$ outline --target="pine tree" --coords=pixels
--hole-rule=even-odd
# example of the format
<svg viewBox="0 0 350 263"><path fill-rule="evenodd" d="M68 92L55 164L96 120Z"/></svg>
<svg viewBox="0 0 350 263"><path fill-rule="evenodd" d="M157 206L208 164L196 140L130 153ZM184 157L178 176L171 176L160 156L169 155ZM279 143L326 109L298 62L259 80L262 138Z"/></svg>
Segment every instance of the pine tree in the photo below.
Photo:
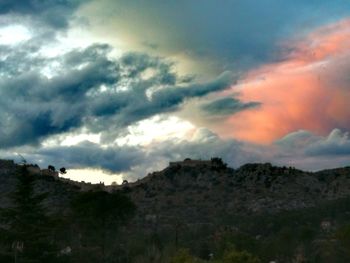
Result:
<svg viewBox="0 0 350 263"><path fill-rule="evenodd" d="M53 239L53 226L50 219L46 214L42 204L43 200L47 197L47 194L35 194L34 190L35 176L29 174L25 165L18 168L18 172L16 176L17 182L16 189L11 195L12 207L1 210L2 232L2 242L6 242L8 250L12 250L14 262L53 262L56 257L57 253L54 248Z"/></svg>
<svg viewBox="0 0 350 263"><path fill-rule="evenodd" d="M125 223L132 217L135 211L136 207L129 198L118 192L110 193L103 191L92 191L81 193L72 201L72 212L73 210L72 221L75 220L79 226L82 236L83 241L87 247L98 246L100 249L100 262L106 262L112 252L112 247L116 240L118 228Z"/></svg>

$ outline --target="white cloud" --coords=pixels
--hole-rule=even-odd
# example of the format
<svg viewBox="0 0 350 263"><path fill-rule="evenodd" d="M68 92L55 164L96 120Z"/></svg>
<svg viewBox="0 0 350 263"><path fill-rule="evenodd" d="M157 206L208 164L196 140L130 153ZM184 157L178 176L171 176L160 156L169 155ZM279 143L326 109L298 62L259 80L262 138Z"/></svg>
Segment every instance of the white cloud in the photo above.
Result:
<svg viewBox="0 0 350 263"><path fill-rule="evenodd" d="M128 134L120 138L117 138L115 142L119 145L138 145L145 146L157 141L159 142L171 139L184 139L189 138L194 131L195 127L189 121L183 120L175 116L164 117L156 116L151 118L141 121L134 125L132 125L127 128Z"/></svg>
<svg viewBox="0 0 350 263"><path fill-rule="evenodd" d="M0 30L0 45L14 45L28 40L31 38L31 34L29 30L25 27L21 25L7 25L9 26L1 27Z"/></svg>
<svg viewBox="0 0 350 263"><path fill-rule="evenodd" d="M98 183L102 182L106 185L109 185L116 181L117 184L121 184L123 180L122 174L114 174L108 173L100 169L71 169L67 171L67 174L61 175L60 174L61 177L70 179L76 181L83 181L93 183Z"/></svg>

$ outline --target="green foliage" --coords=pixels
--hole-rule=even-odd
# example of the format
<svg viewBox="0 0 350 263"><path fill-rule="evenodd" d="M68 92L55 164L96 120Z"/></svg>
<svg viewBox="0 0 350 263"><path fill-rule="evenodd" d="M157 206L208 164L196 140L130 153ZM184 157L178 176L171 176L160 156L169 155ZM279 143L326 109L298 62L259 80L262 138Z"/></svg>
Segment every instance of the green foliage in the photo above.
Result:
<svg viewBox="0 0 350 263"><path fill-rule="evenodd" d="M224 255L216 260L212 262L219 263L261 263L261 261L255 256L251 254L246 251L239 251L234 248L229 249L231 250L226 251ZM202 263L207 262L209 261L204 261L190 254L189 250L187 249L179 249L175 254L172 258L171 257L170 263Z"/></svg>
<svg viewBox="0 0 350 263"><path fill-rule="evenodd" d="M336 237L348 248L350 249L350 224L346 224L338 229L336 233Z"/></svg>
<svg viewBox="0 0 350 263"><path fill-rule="evenodd" d="M171 259L170 263L200 263L201 261L197 258L191 255L189 251L190 250L184 249L179 249L176 253Z"/></svg>
<svg viewBox="0 0 350 263"><path fill-rule="evenodd" d="M246 251L242 251L232 250L230 251L226 252L223 258L222 263L261 263L261 261L256 257Z"/></svg>
<svg viewBox="0 0 350 263"><path fill-rule="evenodd" d="M340 245L337 250L339 251L339 248L342 249L344 255L341 257L345 258L346 257L349 261L350 257L350 224L346 224L342 226L336 231L335 236L336 239L339 240Z"/></svg>

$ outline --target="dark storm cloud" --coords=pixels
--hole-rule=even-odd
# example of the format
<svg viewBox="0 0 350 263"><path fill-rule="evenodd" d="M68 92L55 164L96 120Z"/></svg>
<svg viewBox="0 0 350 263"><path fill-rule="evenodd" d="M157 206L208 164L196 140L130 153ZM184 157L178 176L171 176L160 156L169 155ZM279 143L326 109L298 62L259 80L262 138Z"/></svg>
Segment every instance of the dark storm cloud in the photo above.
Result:
<svg viewBox="0 0 350 263"><path fill-rule="evenodd" d="M173 85L177 80L177 75L173 72L171 72L173 64L172 62L166 62L163 58L163 60L159 58L150 56L144 53L127 53L121 58L120 63L124 70L125 76L131 78L140 77L140 74L144 73L148 69L157 69L158 73L152 80L157 82L158 84L167 85Z"/></svg>
<svg viewBox="0 0 350 263"><path fill-rule="evenodd" d="M85 141L73 146L56 146L36 148L32 147L21 147L14 150L21 153L28 163L36 163L43 168L53 163L57 168L63 166L68 169L91 168L100 169L112 173L118 173L122 172L126 174L126 179L133 180L143 177L149 172L165 168L169 161L182 160L188 157L195 159L209 159L212 157L222 157L230 166L235 167L250 161L266 161L260 156L258 148L254 151L247 149L246 144L232 139L224 140L220 138L214 133L209 130L204 128L200 128L194 134L192 138L185 140L168 140L152 145L152 147L145 147L140 145L132 146L111 144L108 147ZM14 159L20 161L21 157L16 153L0 152L1 158Z"/></svg>
<svg viewBox="0 0 350 263"><path fill-rule="evenodd" d="M137 164L141 159L145 157L143 152L137 147L126 146L120 147L116 146L110 147L102 147L98 144L87 142L83 142L73 146L50 147L37 151L36 154L43 157L45 164L53 163L59 166L64 166L67 168L85 168L87 167L92 168L103 169L103 170L116 173L130 170L132 166Z"/></svg>
<svg viewBox="0 0 350 263"><path fill-rule="evenodd" d="M62 0L58 1L52 0L44 0L40 1L34 0L1 0L0 5L0 15L4 15L8 14L13 15L26 16L33 20L40 22L43 25L58 29L66 28L70 21L72 15L79 5L88 1L80 0Z"/></svg>
<svg viewBox="0 0 350 263"><path fill-rule="evenodd" d="M1 123L3 128L0 133L0 147L7 147L29 143L35 143L42 137L67 131L72 128L81 126L88 101L85 97L86 93L102 84L108 85L117 81L115 65L104 56L89 62L86 56L90 49L104 50L105 46L95 46L81 52L85 57L76 61L72 60L76 54L73 52L63 56L63 64L62 69L57 69L57 76L49 79L41 74L41 70L48 64L52 62L51 59L35 58L28 56L19 57L15 60L11 57L6 57L2 62L7 65L0 73L5 75L0 81L0 107L1 111L0 116ZM76 68L84 62L84 67L80 69ZM9 74L9 69L14 68L12 74ZM21 66L16 68L16 64Z"/></svg>
<svg viewBox="0 0 350 263"><path fill-rule="evenodd" d="M23 150L18 149L30 163L40 160L39 165L43 167L52 164L72 169L77 168L97 168L113 173L124 172L127 180L134 180L144 177L147 173L165 168L169 161L182 160L186 158L199 159L209 159L213 157L220 157L230 166L235 168L250 162L267 162L272 160L277 165L290 165L309 170L322 169L332 166L341 166L348 165L350 142L348 135L336 129L326 137L318 136L306 131L299 131L288 135L273 146L263 146L230 139L223 139L211 131L205 128L198 128L191 138L182 140L168 140L156 143L145 147L140 145L134 146L120 146L113 144L106 147L90 142L84 142L71 146L59 146L36 149L30 147ZM1 154L7 158L17 158L13 155ZM342 156L346 158L337 158Z"/></svg>
<svg viewBox="0 0 350 263"><path fill-rule="evenodd" d="M261 105L259 102L252 102L244 103L239 100L235 98L229 97L225 98L223 98L215 100L209 103L207 103L201 106L201 109L207 113L215 116L230 115L236 113L240 111L248 109L255 108Z"/></svg>
<svg viewBox="0 0 350 263"><path fill-rule="evenodd" d="M0 147L9 147L37 143L48 136L73 130L84 126L95 132L118 131L133 123L158 114L175 111L188 99L199 97L227 88L233 81L229 73L224 73L216 79L205 83L184 83L172 70L172 63L140 53L129 53L116 60L108 58L110 47L106 45L94 45L84 49L74 50L55 58L44 58L39 55L25 53L25 43L22 48L10 49L8 47L0 48L0 62L3 66L0 70L1 77L0 82L0 121L3 127L0 132ZM53 76L49 78L42 74L46 70L50 71ZM148 77L147 71L152 71ZM7 51L9 55L4 55Z"/></svg>

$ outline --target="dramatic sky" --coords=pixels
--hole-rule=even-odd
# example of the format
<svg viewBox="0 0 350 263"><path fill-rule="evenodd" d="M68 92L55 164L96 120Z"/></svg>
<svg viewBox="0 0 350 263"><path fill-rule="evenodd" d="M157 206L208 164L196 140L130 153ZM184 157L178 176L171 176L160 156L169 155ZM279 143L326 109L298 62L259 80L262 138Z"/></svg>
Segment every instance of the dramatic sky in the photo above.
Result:
<svg viewBox="0 0 350 263"><path fill-rule="evenodd" d="M110 183L124 179L135 180L152 171L164 168L169 161L181 160L187 157L204 159L219 156L233 168L248 162L268 162L310 170L317 170L349 165L350 154L350 3L346 0L200 0L0 0L0 157L20 161L22 156L29 162L45 167L49 164L68 168L68 177L78 180Z"/></svg>

